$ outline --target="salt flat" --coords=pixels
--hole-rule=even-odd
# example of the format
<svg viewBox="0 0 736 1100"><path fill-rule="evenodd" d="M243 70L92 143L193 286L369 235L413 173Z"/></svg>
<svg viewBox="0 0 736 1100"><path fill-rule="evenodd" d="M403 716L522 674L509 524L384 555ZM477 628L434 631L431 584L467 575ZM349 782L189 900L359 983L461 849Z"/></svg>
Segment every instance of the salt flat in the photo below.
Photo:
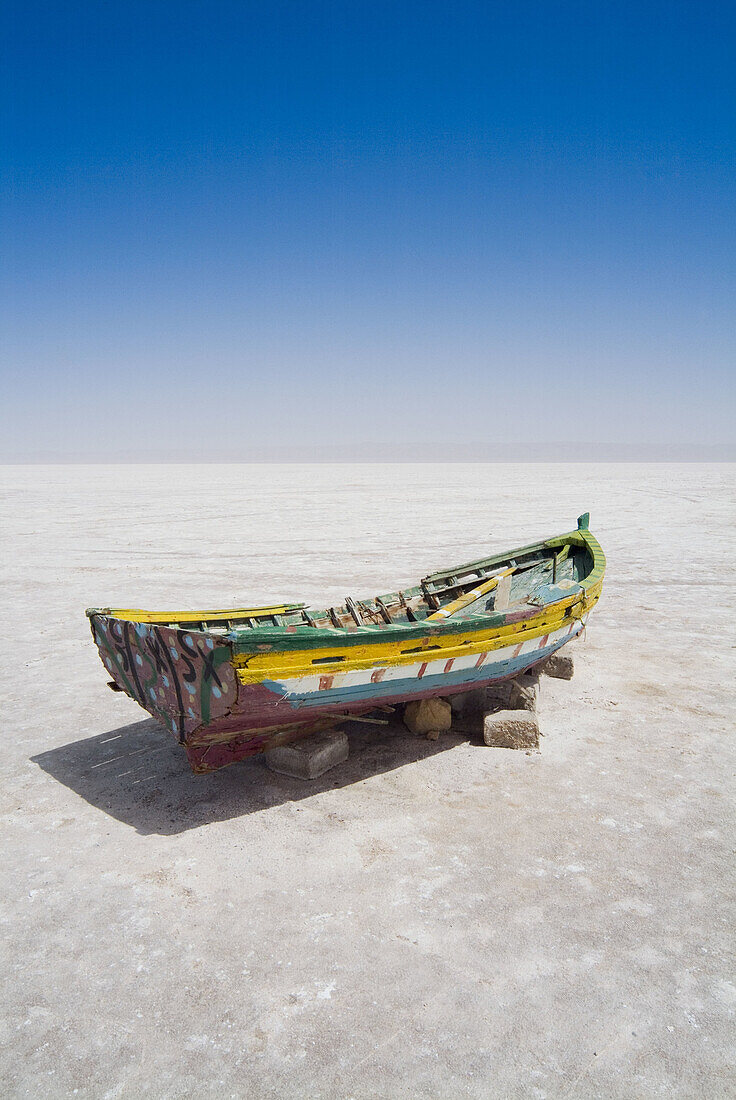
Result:
<svg viewBox="0 0 736 1100"><path fill-rule="evenodd" d="M250 1098L723 1097L736 1094L734 934L734 466L695 465L520 465L3 467L0 471L2 563L2 997L0 1093L3 1097L246 1097ZM207 777L193 777L177 744L125 697L110 693L83 612L89 604L187 608L304 599L316 605L379 592L437 568L571 528L585 509L609 559L607 581L583 642L575 644L576 674L572 682L545 681L539 717L546 735L540 756L489 749L450 734L433 743L390 730L353 726L351 760L312 784L274 775L257 758Z"/></svg>

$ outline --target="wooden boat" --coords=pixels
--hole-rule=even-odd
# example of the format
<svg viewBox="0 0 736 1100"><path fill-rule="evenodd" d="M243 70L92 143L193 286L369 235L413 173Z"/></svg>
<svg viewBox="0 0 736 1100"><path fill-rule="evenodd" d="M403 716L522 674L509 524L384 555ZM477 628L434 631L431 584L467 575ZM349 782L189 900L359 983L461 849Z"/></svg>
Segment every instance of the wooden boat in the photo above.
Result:
<svg viewBox="0 0 736 1100"><path fill-rule="evenodd" d="M588 529L588 514L579 517L577 530L542 542L433 573L413 587L369 599L346 599L344 604L312 613L303 603L213 611L151 613L143 610L88 609L92 632L113 688L127 693L180 739L195 773L206 773L276 745L385 705L429 696L448 696L512 677L544 660L580 632L601 591L605 568L604 552Z"/></svg>

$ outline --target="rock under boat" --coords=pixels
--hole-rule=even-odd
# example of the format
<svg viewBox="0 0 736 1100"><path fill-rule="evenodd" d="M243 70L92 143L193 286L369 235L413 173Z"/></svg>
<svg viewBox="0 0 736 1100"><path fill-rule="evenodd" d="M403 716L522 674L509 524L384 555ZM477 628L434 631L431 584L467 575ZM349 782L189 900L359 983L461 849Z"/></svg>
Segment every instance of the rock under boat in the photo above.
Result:
<svg viewBox="0 0 736 1100"><path fill-rule="evenodd" d="M605 568L604 552L588 529L589 515L579 517L577 530L529 546L432 573L415 586L369 599L346 599L344 604L315 612L300 604L180 613L155 613L132 609L87 609L92 631L113 690L124 691L180 739L194 773L205 773L377 707L432 696L448 696L512 677L544 660L580 632L601 591Z"/></svg>

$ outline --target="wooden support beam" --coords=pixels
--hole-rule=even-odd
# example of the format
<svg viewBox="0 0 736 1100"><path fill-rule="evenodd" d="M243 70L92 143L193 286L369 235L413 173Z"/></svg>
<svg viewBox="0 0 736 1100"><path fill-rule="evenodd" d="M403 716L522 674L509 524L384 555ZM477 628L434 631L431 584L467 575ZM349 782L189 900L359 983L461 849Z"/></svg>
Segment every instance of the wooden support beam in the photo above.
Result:
<svg viewBox="0 0 736 1100"><path fill-rule="evenodd" d="M347 596L345 599L345 605L357 626L361 626L364 625L361 617L355 603L351 597Z"/></svg>
<svg viewBox="0 0 736 1100"><path fill-rule="evenodd" d="M509 576L515 571L511 567L485 581L428 617L427 622L437 621L449 618L493 590L503 578Z"/></svg>
<svg viewBox="0 0 736 1100"><path fill-rule="evenodd" d="M341 621L336 612L334 607L330 607L328 612L331 621L334 627L338 629L343 629L343 625Z"/></svg>
<svg viewBox="0 0 736 1100"><path fill-rule="evenodd" d="M393 623L393 620L389 610L380 597L376 597L375 602L385 622L389 624Z"/></svg>
<svg viewBox="0 0 736 1100"><path fill-rule="evenodd" d="M344 721L349 721L368 724L389 725L390 723L388 719L368 718L370 717L345 715L341 720Z"/></svg>

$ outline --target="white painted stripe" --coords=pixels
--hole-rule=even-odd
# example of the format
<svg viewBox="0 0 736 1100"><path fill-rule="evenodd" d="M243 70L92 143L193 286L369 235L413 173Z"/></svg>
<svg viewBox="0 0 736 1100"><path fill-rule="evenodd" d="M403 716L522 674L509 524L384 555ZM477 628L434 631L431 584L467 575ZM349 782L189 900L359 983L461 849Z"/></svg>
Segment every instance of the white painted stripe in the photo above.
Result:
<svg viewBox="0 0 736 1100"><path fill-rule="evenodd" d="M422 666L426 663L423 678L445 674L447 656L441 656L425 662L421 660L408 664L382 667L384 673L380 682L402 681L417 677ZM370 684L377 665L369 668L332 673L331 691ZM307 694L319 691L323 673L273 681L287 694ZM494 665L513 658L520 643L515 642L498 650L489 651L482 667L490 673ZM480 653L477 652L453 658L452 674L468 670L477 670ZM546 649L582 629L584 623L576 622L562 627L548 636ZM530 653L538 654L542 635L523 642L516 659Z"/></svg>

